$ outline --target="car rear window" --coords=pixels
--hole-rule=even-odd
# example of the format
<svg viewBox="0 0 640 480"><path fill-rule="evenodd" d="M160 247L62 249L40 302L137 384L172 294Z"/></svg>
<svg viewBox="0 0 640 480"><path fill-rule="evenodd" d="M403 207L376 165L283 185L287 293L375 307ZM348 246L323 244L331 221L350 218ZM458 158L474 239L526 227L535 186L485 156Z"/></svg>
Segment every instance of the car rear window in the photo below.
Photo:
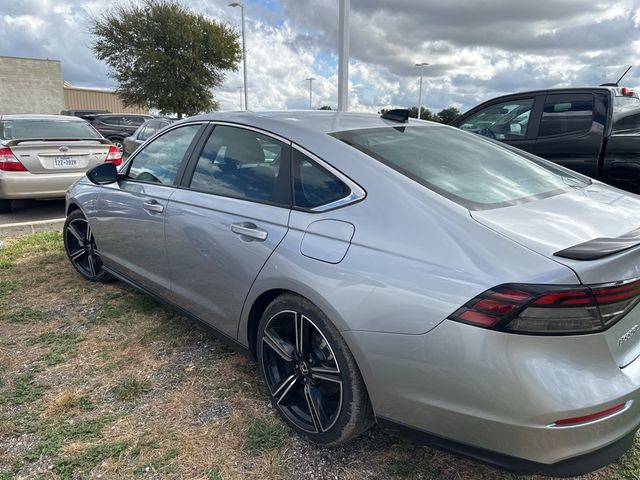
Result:
<svg viewBox="0 0 640 480"><path fill-rule="evenodd" d="M0 137L4 140L33 138L34 139L77 138L99 138L102 136L87 123L82 121L55 120L16 119L14 120L6 120L0 121Z"/></svg>
<svg viewBox="0 0 640 480"><path fill-rule="evenodd" d="M640 99L633 97L615 96L613 114L613 133L640 129Z"/></svg>
<svg viewBox="0 0 640 480"><path fill-rule="evenodd" d="M391 127L337 132L332 135L432 190L472 210L495 208L522 203L559 194L573 188L578 188L589 184L577 177L536 157L525 155L493 141L454 128L434 126L419 127Z"/></svg>

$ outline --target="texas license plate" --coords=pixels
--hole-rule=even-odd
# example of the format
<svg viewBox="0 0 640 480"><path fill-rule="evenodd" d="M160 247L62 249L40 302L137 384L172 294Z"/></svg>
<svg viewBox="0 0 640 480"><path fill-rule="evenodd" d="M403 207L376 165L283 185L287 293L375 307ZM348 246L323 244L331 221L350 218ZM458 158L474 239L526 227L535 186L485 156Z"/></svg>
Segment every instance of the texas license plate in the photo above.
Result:
<svg viewBox="0 0 640 480"><path fill-rule="evenodd" d="M79 167L77 158L67 157L55 157L53 163L54 168L75 168Z"/></svg>

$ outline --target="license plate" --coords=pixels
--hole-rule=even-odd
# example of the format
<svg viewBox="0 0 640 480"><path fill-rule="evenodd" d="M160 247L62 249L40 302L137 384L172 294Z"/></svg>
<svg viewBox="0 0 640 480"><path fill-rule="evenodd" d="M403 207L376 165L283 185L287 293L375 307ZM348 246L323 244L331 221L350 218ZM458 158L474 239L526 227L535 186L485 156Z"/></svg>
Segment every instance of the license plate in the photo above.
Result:
<svg viewBox="0 0 640 480"><path fill-rule="evenodd" d="M54 168L76 168L79 166L78 159L69 157L55 157L53 163Z"/></svg>

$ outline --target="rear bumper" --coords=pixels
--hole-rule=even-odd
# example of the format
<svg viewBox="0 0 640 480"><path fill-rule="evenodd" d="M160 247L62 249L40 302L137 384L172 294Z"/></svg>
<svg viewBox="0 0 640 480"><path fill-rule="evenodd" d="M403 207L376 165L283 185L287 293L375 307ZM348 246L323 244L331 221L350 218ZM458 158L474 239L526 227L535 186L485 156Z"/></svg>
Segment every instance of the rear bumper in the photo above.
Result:
<svg viewBox="0 0 640 480"><path fill-rule="evenodd" d="M544 475L560 477L570 477L582 475L598 469L613 462L627 451L632 445L636 432L633 431L618 440L595 451L552 464L545 464L503 454L497 452L450 440L401 424L379 417L377 421L382 428L390 433L406 438L416 443L426 445L437 448L493 466L524 475Z"/></svg>
<svg viewBox="0 0 640 480"><path fill-rule="evenodd" d="M428 333L421 335L403 335L348 331L342 333L355 357L364 379L377 417L424 432L428 432L432 439L447 439L439 446L464 445L466 449L454 448L455 452L512 469L526 471L516 464L531 465L541 472L556 465L584 465L586 469L598 468L613 460L622 453L640 424L640 358L624 368L618 368L603 334L563 337L541 337L499 333L447 320ZM628 403L628 408L591 422L559 427L553 423L561 419L575 418L606 410L622 403ZM494 459L499 457L518 459L514 467ZM578 459L592 454L598 458L592 464ZM490 454L472 454L476 450Z"/></svg>
<svg viewBox="0 0 640 480"><path fill-rule="evenodd" d="M22 199L51 198L64 197L67 189L72 184L78 179L85 175L85 172L65 173L37 174L33 174L29 172L6 172L2 171L0 174L0 199Z"/></svg>

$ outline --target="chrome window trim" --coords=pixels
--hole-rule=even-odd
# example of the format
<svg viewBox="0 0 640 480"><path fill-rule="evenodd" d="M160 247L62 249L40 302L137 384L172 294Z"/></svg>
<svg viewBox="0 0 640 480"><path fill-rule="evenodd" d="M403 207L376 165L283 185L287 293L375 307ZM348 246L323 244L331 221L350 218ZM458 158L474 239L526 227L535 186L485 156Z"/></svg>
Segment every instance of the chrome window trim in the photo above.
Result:
<svg viewBox="0 0 640 480"><path fill-rule="evenodd" d="M350 190L350 194L332 202L309 209L303 209L301 210L317 213L323 212L346 206L362 200L366 197L366 191L356 183L334 167L316 155L302 147L292 142L292 148L307 156L323 168L343 182ZM295 205L295 198L293 202Z"/></svg>

